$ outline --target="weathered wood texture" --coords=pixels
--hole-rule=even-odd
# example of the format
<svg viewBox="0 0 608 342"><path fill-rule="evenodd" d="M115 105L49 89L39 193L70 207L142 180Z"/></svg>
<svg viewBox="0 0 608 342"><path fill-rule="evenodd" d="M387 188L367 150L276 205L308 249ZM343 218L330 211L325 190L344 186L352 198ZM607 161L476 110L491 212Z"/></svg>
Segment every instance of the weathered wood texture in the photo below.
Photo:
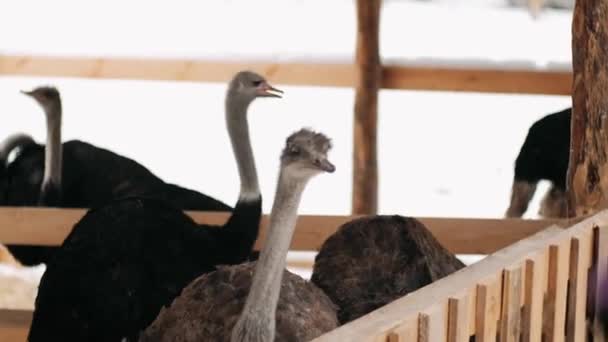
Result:
<svg viewBox="0 0 608 342"><path fill-rule="evenodd" d="M570 162L568 174L569 198L569 212L570 216L590 214L600 209L608 208L608 0L578 0L574 10L572 27L573 105Z"/></svg>
<svg viewBox="0 0 608 342"><path fill-rule="evenodd" d="M356 79L356 67L349 63L298 62L247 61L239 62L204 60L153 58L124 58L119 57L103 58L85 57L0 55L0 75L63 77L73 77L97 79L119 79L206 82L227 82L236 71L250 69L264 75L274 83L290 85L316 86L354 87ZM502 69L498 67L450 66L391 64L387 62L382 67L382 77L381 88L387 89L505 93L560 95L571 96L572 86L572 73L568 71L546 70Z"/></svg>
<svg viewBox="0 0 608 342"><path fill-rule="evenodd" d="M357 214L377 214L378 186L377 157L377 120L378 94L381 84L382 71L380 62L379 47L379 28L381 0L357 0L357 24L356 57L357 70L354 112L353 176L352 213Z"/></svg>
<svg viewBox="0 0 608 342"><path fill-rule="evenodd" d="M581 219L571 220L550 219L545 220L501 219L439 218L431 218L417 217L431 232L439 242L453 253L466 254L488 254L533 234L552 224L556 224L565 227ZM60 245L74 225L85 213L85 209L69 209L22 207L0 207L0 243L11 244L46 245ZM299 215L296 230L291 246L291 250L318 250L324 241L343 224L362 216L358 215L346 216L321 216ZM198 223L218 225L224 224L230 216L226 213L193 211L186 212ZM268 215L263 215L256 249L260 248L267 231ZM482 243L472 243L472 241L482 241Z"/></svg>

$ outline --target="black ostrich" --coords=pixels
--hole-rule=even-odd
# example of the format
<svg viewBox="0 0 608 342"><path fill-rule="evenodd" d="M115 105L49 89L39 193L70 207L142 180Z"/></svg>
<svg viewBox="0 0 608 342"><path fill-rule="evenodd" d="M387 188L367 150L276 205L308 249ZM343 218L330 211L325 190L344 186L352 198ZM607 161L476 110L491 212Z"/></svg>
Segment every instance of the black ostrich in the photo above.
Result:
<svg viewBox="0 0 608 342"><path fill-rule="evenodd" d="M239 199L229 220L221 227L197 224L179 209L162 200L138 197L122 199L89 211L76 225L48 265L40 284L28 341L109 341L134 340L140 331L149 325L163 306L169 305L187 284L200 275L215 270L216 265L238 264L247 260L258 234L261 215L261 198L255 164L251 147L247 119L247 108L256 97L280 97L264 78L252 72L240 72L229 83L226 100L226 121L239 171L241 185Z"/></svg>
<svg viewBox="0 0 608 342"><path fill-rule="evenodd" d="M39 206L78 208L89 208L101 206L113 200L133 196L145 196L165 200L180 209L189 210L232 211L231 207L204 194L172 184L166 183L146 168L133 160L110 151L78 140L61 143L62 102L57 88L45 86L24 93L35 99L43 109L46 117L47 135L46 145L37 144L23 135L17 135L5 140L5 151L10 151L16 147L20 147L20 152L15 159L2 170L2 205L19 206ZM32 265L47 262L57 247L28 246L8 245L9 249L23 264ZM4 155L0 148L0 158Z"/></svg>
<svg viewBox="0 0 608 342"><path fill-rule="evenodd" d="M538 181L547 180L551 182L551 187L543 199L539 213L545 217L567 217L567 202L565 194L566 184L566 177L569 161L570 138L571 108L550 114L535 122L530 128L515 163L514 176L510 204L506 212L505 217L522 217L526 211L537 187Z"/></svg>

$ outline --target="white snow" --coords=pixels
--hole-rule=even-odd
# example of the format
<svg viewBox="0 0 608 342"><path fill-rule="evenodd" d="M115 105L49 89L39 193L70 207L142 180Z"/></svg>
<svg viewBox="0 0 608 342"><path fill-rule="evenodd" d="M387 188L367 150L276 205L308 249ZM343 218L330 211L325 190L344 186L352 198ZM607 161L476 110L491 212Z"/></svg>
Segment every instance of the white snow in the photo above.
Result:
<svg viewBox="0 0 608 342"><path fill-rule="evenodd" d="M64 0L45 2L25 0L6 3L0 13L0 54L18 54L167 57L246 60L350 62L353 58L355 30L354 0L253 0L206 1L182 0L167 2L109 0L96 3ZM379 213L443 217L501 217L507 206L511 183L513 163L529 126L542 116L571 105L570 97L382 90L379 103ZM82 139L136 159L166 180L193 188L232 204L237 199L238 177L224 125L223 112L224 84L95 80L48 78L0 77L0 116L5 118L0 130L0 138L18 131L30 132L39 142L44 140L44 119L38 106L17 91L49 82L60 88L64 102L64 139ZM569 70L571 61L571 11L546 9L538 20L532 20L526 9L510 7L497 0L447 0L435 2L417 1L386 1L382 13L381 52L385 62L494 67ZM276 86L287 91L283 100L265 99L257 101L250 110L250 124L264 201L264 211L268 213L273 200L279 153L287 135L305 125L320 130L333 138L335 147L330 156L338 170L333 174L320 176L307 187L301 205L300 214L349 214L350 208L352 160L353 90L346 88ZM22 294L30 307L40 267L21 278L25 283ZM539 199L548 185L542 184L526 217L536 217ZM0 268L1 283L19 276Z"/></svg>

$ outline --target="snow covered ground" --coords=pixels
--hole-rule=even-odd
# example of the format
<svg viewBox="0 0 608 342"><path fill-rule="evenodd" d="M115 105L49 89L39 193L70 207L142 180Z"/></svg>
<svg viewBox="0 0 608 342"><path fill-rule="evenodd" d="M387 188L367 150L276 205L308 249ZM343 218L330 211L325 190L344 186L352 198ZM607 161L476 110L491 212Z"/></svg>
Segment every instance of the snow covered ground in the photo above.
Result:
<svg viewBox="0 0 608 342"><path fill-rule="evenodd" d="M355 32L354 1L338 0L180 1L164 2L110 0L98 3L57 0L48 3L25 0L11 3L0 11L0 53L65 54L101 56L115 55L289 61L352 61ZM507 207L514 161L529 126L542 116L571 105L570 97L382 90L379 105L379 213L421 216L501 217ZM47 78L0 77L0 116L4 118L0 138L17 131L32 133L39 142L44 140L44 119L37 105L17 91L48 83L59 86L64 100L64 139L82 139L136 159L166 180L193 188L232 204L238 193L238 177L223 121L223 84L124 81ZM571 11L546 9L538 20L532 20L525 9L509 7L498 0L392 1L386 1L382 12L381 52L386 62L471 64L502 65L512 68L570 68ZM330 156L338 172L316 178L308 187L301 203L301 214L346 214L350 213L353 90L344 88L276 86L287 91L283 100L265 99L257 101L250 110L250 124L264 201L264 211L268 213L273 200L279 153L287 135L305 125L319 130L333 138L335 147ZM536 217L538 202L548 185L542 184L526 217Z"/></svg>

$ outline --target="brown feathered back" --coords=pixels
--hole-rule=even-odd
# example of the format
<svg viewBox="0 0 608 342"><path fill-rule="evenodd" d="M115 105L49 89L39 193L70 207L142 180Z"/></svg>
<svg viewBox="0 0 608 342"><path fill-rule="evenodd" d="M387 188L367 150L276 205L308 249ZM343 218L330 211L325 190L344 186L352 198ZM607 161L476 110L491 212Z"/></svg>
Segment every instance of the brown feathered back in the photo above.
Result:
<svg viewBox="0 0 608 342"><path fill-rule="evenodd" d="M338 231L326 240L315 260L312 278L312 282L321 288L339 308L338 315L339 321L343 324L366 314L394 300L464 267L463 263L441 245L420 221L413 218L398 216L372 216L354 220L341 226Z"/></svg>
<svg viewBox="0 0 608 342"><path fill-rule="evenodd" d="M256 262L252 262L228 267L221 267L216 271L204 275L198 278L185 288L168 309L163 308L156 319L140 336L140 342L153 341L157 342L168 341L174 342L199 341L230 341L232 329L238 319L248 294ZM313 284L290 272L285 269L276 316L276 341L309 341L337 327L336 307L326 295Z"/></svg>

